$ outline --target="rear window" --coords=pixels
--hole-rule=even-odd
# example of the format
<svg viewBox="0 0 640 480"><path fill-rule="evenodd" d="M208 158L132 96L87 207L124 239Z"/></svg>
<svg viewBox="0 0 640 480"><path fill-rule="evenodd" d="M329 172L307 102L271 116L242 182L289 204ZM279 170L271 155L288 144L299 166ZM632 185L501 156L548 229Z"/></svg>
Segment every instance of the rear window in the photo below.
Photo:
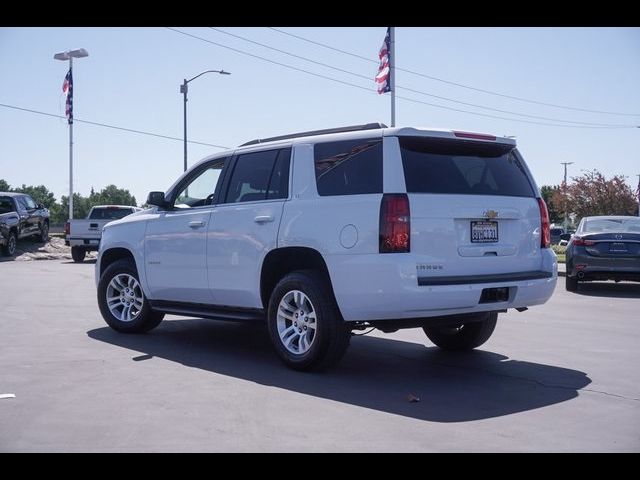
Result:
<svg viewBox="0 0 640 480"><path fill-rule="evenodd" d="M527 197L535 197L534 190L514 147L510 145L438 139L426 139L422 137L399 137L407 193L461 194L472 195L493 195Z"/></svg>
<svg viewBox="0 0 640 480"><path fill-rule="evenodd" d="M634 218L628 219L602 218L598 219L585 220L582 231L586 233L611 232L618 232L623 233L628 232L633 233L640 232L640 218L636 219Z"/></svg>
<svg viewBox="0 0 640 480"><path fill-rule="evenodd" d="M127 208L102 208L98 209L94 208L91 213L89 219L94 219L99 220L104 219L113 220L120 219L132 213L133 213L133 209Z"/></svg>
<svg viewBox="0 0 640 480"><path fill-rule="evenodd" d="M382 143L380 139L370 140L365 139L335 142L319 143L314 146L315 171L318 191L319 195L324 196L382 193L383 184L382 177Z"/></svg>

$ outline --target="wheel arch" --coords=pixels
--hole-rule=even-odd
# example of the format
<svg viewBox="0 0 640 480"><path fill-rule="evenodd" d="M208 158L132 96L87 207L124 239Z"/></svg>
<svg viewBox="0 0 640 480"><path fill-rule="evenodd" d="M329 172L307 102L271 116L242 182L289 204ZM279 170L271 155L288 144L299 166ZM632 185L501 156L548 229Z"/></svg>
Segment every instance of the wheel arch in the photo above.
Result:
<svg viewBox="0 0 640 480"><path fill-rule="evenodd" d="M291 246L274 249L270 251L265 257L262 264L260 279L260 293L262 304L265 309L268 307L270 296L278 282L287 274L293 271L309 269L319 271L326 279L333 295L333 288L329 271L326 263L320 252L312 248Z"/></svg>

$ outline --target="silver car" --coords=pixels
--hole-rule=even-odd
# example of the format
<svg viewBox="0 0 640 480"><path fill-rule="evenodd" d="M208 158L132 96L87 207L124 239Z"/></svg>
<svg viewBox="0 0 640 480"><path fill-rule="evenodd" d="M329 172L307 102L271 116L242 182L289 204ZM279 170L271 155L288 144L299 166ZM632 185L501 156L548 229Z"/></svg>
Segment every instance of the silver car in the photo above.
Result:
<svg viewBox="0 0 640 480"><path fill-rule="evenodd" d="M575 292L578 281L604 280L613 280L617 282L623 280L640 281L640 217L624 216L595 216L583 218L580 223L576 232L569 242L566 252L566 290Z"/></svg>

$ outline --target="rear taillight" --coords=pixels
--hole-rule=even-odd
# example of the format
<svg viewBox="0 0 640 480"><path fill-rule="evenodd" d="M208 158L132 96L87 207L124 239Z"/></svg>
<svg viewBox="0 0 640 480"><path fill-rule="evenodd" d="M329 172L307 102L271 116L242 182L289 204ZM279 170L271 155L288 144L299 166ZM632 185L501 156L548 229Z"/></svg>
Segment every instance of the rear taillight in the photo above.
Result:
<svg viewBox="0 0 640 480"><path fill-rule="evenodd" d="M470 132L454 131L453 132L453 133L456 137L461 138L477 139L495 141L496 137L492 135L483 134Z"/></svg>
<svg viewBox="0 0 640 480"><path fill-rule="evenodd" d="M379 253L405 253L410 251L410 212L408 196L405 194L384 194L382 198L380 210L379 237Z"/></svg>
<svg viewBox="0 0 640 480"><path fill-rule="evenodd" d="M542 198L537 198L539 206L541 222L541 248L549 248L551 244L550 224L550 220L546 204Z"/></svg>
<svg viewBox="0 0 640 480"><path fill-rule="evenodd" d="M572 244L576 246L591 246L595 244L597 242L589 240L584 240L583 238L576 236L574 236L572 240Z"/></svg>
<svg viewBox="0 0 640 480"><path fill-rule="evenodd" d="M64 227L64 233L67 235L71 234L70 233L70 222L68 221L66 221Z"/></svg>

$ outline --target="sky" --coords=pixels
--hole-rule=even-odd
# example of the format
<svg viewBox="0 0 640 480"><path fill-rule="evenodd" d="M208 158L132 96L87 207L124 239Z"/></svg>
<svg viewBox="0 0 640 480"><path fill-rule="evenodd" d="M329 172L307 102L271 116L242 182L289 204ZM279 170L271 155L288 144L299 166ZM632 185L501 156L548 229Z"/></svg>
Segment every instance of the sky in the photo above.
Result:
<svg viewBox="0 0 640 480"><path fill-rule="evenodd" d="M74 122L74 191L87 196L92 187L97 191L112 183L129 190L141 205L150 190L166 190L183 171L183 100L179 84L205 70L226 70L232 75L205 74L188 85L188 140L220 146L188 144L188 165L209 155L253 139L301 131L373 122L390 123L390 97L375 93L376 61L387 27L273 27L173 27L181 32L161 27L53 27L47 28L1 27L0 36L0 122L0 176L13 186L45 184L58 198L69 190L69 141L67 120L8 108L7 105L65 117L62 85L69 63L52 59L55 52L85 47L90 57L74 60L74 117L78 119L177 138L173 140ZM568 178L596 168L607 176L624 175L635 190L640 172L640 83L640 28L506 28L396 27L396 67L422 75L400 70L396 74L397 95L417 101L397 98L396 126L434 127L514 136L539 186L560 184L565 169L560 162L575 162L568 167ZM571 108L557 108L480 92L475 89ZM293 35L367 58L361 59L305 41ZM620 125L633 128L583 128L604 125ZM627 114L619 115L582 111L592 110ZM315 76L280 64L312 72ZM473 88L463 88L440 80Z"/></svg>

